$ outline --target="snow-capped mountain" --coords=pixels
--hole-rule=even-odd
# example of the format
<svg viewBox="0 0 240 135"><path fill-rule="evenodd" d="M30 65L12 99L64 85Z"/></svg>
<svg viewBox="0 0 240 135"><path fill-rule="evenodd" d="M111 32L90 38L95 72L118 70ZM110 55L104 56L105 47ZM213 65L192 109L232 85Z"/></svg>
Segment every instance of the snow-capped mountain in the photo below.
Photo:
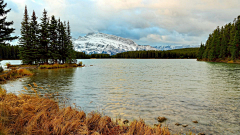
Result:
<svg viewBox="0 0 240 135"><path fill-rule="evenodd" d="M161 51L166 50L172 50L176 49L189 48L196 48L201 46L199 45L167 45L163 46L152 46L158 50L163 50Z"/></svg>
<svg viewBox="0 0 240 135"><path fill-rule="evenodd" d="M118 53L129 51L148 50L157 50L157 49L151 46L147 45L139 45L130 39L128 39L112 35L110 35L102 33L90 33L83 37L80 36L78 39L72 39L75 51L81 52L85 52L87 54L103 54L101 53L107 54L114 55Z"/></svg>

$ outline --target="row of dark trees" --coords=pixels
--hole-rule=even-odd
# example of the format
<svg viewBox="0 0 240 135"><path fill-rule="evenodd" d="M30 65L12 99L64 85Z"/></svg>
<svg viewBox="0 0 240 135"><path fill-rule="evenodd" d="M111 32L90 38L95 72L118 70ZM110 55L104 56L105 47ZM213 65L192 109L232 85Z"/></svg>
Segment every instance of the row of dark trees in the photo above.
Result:
<svg viewBox="0 0 240 135"><path fill-rule="evenodd" d="M197 56L199 48L186 48L184 49L180 49L164 51L131 51L127 52L119 53L115 55L110 56L109 54L94 54L88 55L83 52L76 52L76 58L81 59L98 58L134 58L134 59L138 58L142 59L141 58L145 59L143 58L173 58L171 59L178 58L197 58Z"/></svg>
<svg viewBox="0 0 240 135"><path fill-rule="evenodd" d="M198 50L200 48L186 48L184 49L180 49L165 51L131 51L127 52L119 53L110 57L115 58L197 58Z"/></svg>
<svg viewBox="0 0 240 135"><path fill-rule="evenodd" d="M215 61L218 59L226 59L226 58L230 59L235 60L240 58L240 17L239 15L237 19L234 19L233 23L226 24L225 26L220 28L218 27L214 30L212 34L209 35L208 40L207 40L205 45L203 44L201 44L198 55L198 60Z"/></svg>
<svg viewBox="0 0 240 135"><path fill-rule="evenodd" d="M5 59L19 59L19 46L9 45L11 44L3 45L1 43L0 48L0 60Z"/></svg>
<svg viewBox="0 0 240 135"><path fill-rule="evenodd" d="M21 24L21 36L19 42L20 40L20 58L24 62L22 63L27 64L48 63L49 61L52 63L71 63L75 57L75 54L73 48L73 44L71 40L71 35L69 22L66 24L65 22L61 22L61 20L60 19L56 20L54 14L49 20L47 15L47 11L44 9L43 15L40 23L37 22L37 18L35 12L33 11L31 18L30 20L29 18L27 8L26 6L25 9L23 20Z"/></svg>

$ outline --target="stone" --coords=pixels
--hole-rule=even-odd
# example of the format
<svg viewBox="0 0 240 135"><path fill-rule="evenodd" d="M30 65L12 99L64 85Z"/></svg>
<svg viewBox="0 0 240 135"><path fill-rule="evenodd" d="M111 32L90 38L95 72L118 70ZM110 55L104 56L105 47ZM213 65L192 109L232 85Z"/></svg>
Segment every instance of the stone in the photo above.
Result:
<svg viewBox="0 0 240 135"><path fill-rule="evenodd" d="M123 123L126 124L130 122L128 120L124 120Z"/></svg>
<svg viewBox="0 0 240 135"><path fill-rule="evenodd" d="M186 124L181 125L184 127L185 127L189 126Z"/></svg>
<svg viewBox="0 0 240 135"><path fill-rule="evenodd" d="M176 126L182 125L179 123L175 123Z"/></svg>
<svg viewBox="0 0 240 135"><path fill-rule="evenodd" d="M154 124L154 126L158 126L156 127L160 126L161 127L163 125L159 124Z"/></svg>
<svg viewBox="0 0 240 135"><path fill-rule="evenodd" d="M0 66L0 72L3 72L3 69L1 65Z"/></svg>
<svg viewBox="0 0 240 135"><path fill-rule="evenodd" d="M191 121L194 123L198 123L198 121L194 120L196 121Z"/></svg>
<svg viewBox="0 0 240 135"><path fill-rule="evenodd" d="M168 119L164 117L160 117L160 115L157 119L159 123L160 121L160 123L165 121L166 120Z"/></svg>

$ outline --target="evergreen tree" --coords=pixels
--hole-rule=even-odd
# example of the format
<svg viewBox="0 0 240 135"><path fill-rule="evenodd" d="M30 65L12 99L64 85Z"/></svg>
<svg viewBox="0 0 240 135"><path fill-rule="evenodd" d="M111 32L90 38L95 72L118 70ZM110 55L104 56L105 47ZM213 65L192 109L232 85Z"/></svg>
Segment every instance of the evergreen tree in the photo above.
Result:
<svg viewBox="0 0 240 135"><path fill-rule="evenodd" d="M235 30L236 28L235 33L234 42L233 46L235 46L236 50L236 57L239 58L239 56L240 52L239 54L240 48L240 15L239 15L237 20L236 21Z"/></svg>
<svg viewBox="0 0 240 135"><path fill-rule="evenodd" d="M67 26L67 62L70 63L71 63L74 58L75 60L75 52L73 48L73 44L71 40L72 36L71 38L71 34L70 25L68 21Z"/></svg>
<svg viewBox="0 0 240 135"><path fill-rule="evenodd" d="M232 60L235 60L237 56L237 48L235 44L234 46L235 31L236 33L235 27L235 23L233 23L232 26L230 33L230 39L229 43L230 47L229 46Z"/></svg>
<svg viewBox="0 0 240 135"><path fill-rule="evenodd" d="M58 34L58 38L59 50L60 56L61 56L59 60L63 63L67 62L66 61L67 55L67 41L68 43L67 39L66 26L66 24L62 23L59 18L58 23L58 30L57 28Z"/></svg>
<svg viewBox="0 0 240 135"><path fill-rule="evenodd" d="M224 59L226 57L227 47L226 37L224 31L221 36L222 37L221 42L221 48L219 58L223 58Z"/></svg>
<svg viewBox="0 0 240 135"><path fill-rule="evenodd" d="M57 19L56 21L54 14L51 18L51 22L49 27L50 47L49 45L50 55L50 59L52 59L54 63L57 63L57 61L60 57L58 44L58 40L57 25Z"/></svg>
<svg viewBox="0 0 240 135"><path fill-rule="evenodd" d="M41 18L41 22L39 32L39 38L40 42L39 49L39 53L41 56L41 58L40 58L44 63L48 63L49 55L50 55L49 52L50 51L49 48L49 21L47 17L47 12L44 8L43 17Z"/></svg>
<svg viewBox="0 0 240 135"><path fill-rule="evenodd" d="M204 49L205 49L204 45L201 43L198 53L197 59L199 59L199 60L203 58Z"/></svg>
<svg viewBox="0 0 240 135"><path fill-rule="evenodd" d="M21 24L21 37L19 41L20 41L20 57L22 60L24 65L25 64L32 64L33 60L32 62L31 57L32 52L31 47L30 30L29 21L28 23L29 19L27 10L27 6L25 6L25 10L23 20Z"/></svg>
<svg viewBox="0 0 240 135"><path fill-rule="evenodd" d="M40 61L40 56L38 52L39 42L38 38L39 38L38 32L39 34L38 25L37 18L34 11L33 12L30 24L30 43L31 57L29 58L33 59L31 60L36 62L34 63L38 63L39 59Z"/></svg>
<svg viewBox="0 0 240 135"><path fill-rule="evenodd" d="M4 0L1 0L0 3L0 44L5 45L7 44L4 42L9 41L11 41L18 38L17 36L11 36L11 35L14 31L15 29L14 28L10 28L11 25L13 25L13 20L12 22L8 22L6 21L7 15L7 13L11 11L11 9L5 10L5 8L7 5L7 3L4 4Z"/></svg>

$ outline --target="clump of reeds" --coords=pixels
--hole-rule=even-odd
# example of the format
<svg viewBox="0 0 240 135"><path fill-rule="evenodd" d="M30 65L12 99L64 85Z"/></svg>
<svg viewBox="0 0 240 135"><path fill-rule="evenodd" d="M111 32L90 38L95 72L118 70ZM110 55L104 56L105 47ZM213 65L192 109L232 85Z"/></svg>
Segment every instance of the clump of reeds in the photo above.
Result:
<svg viewBox="0 0 240 135"><path fill-rule="evenodd" d="M0 75L0 82L5 82L5 81L14 79L19 78L25 76L30 76L34 74L30 71L26 69L21 69L17 70L16 68L12 68L10 71L6 71Z"/></svg>
<svg viewBox="0 0 240 135"><path fill-rule="evenodd" d="M42 134L46 135L53 134L59 134L63 135L74 134L98 134L109 135L116 134L136 135L146 134L167 135L171 134L167 128L161 128L160 126L152 128L152 127L146 125L142 120L138 121L134 121L129 125L120 125L107 116L103 116L97 112L92 112L87 115L82 111L72 107L60 108L57 102L52 99L40 96L34 87L39 87L35 84L30 88L37 94L31 95L21 94L17 96L11 93L7 93L4 89L0 88L0 134Z"/></svg>

